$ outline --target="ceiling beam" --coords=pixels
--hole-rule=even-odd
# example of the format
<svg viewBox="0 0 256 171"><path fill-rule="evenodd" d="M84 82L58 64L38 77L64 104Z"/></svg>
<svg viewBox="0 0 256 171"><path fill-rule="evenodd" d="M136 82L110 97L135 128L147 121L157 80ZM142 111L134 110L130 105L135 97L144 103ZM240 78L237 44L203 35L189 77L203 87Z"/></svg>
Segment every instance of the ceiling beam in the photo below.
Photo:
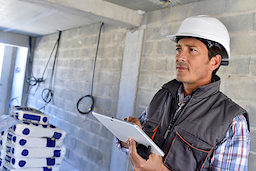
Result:
<svg viewBox="0 0 256 171"><path fill-rule="evenodd" d="M59 10L64 10L64 12L69 12L73 14L77 15L98 21L104 22L104 23L116 25L128 27L137 27L141 25L142 20L143 16L137 13L137 11L114 4L106 1L100 0L20 0L26 2L43 5L52 8Z"/></svg>

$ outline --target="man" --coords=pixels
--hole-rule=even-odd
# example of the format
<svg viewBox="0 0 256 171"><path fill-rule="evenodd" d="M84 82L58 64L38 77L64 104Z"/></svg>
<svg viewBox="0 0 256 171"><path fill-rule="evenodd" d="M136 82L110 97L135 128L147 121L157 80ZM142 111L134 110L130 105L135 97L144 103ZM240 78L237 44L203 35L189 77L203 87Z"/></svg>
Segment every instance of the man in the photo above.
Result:
<svg viewBox="0 0 256 171"><path fill-rule="evenodd" d="M230 54L230 40L228 32L226 28L220 21L215 18L200 15L187 18L182 23L177 34L168 36L172 40L176 42L176 79L167 83L157 92L146 110L139 119L131 117L127 120L133 122L139 125L165 153L164 157L154 154L150 154L148 149L141 145L136 145L136 141L129 139L121 145L128 147L130 159L135 171L158 170L192 171L199 170L248 170L249 136L249 124L248 115L246 111L222 93L219 91L220 79L216 74L220 65L227 65Z"/></svg>

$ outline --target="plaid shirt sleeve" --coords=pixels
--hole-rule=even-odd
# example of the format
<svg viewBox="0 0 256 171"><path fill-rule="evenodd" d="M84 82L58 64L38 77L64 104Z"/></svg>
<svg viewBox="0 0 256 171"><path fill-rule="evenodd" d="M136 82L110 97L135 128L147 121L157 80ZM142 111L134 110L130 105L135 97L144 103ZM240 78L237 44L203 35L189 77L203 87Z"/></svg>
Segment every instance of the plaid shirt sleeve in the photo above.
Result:
<svg viewBox="0 0 256 171"><path fill-rule="evenodd" d="M235 117L233 121L233 123L231 127L227 133L222 144L219 145L214 154L211 160L211 170L216 171L226 171L230 170L243 171L247 171L248 169L248 157L249 151L250 137L247 125L247 121L243 115L238 115L240 116Z"/></svg>

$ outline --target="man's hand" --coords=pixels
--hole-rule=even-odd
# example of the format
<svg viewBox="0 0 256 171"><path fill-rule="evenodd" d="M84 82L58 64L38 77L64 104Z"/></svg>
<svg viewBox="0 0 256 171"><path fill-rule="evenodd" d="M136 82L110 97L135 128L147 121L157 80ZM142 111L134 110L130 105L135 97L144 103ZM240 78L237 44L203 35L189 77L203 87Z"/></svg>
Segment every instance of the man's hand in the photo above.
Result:
<svg viewBox="0 0 256 171"><path fill-rule="evenodd" d="M128 118L124 118L124 120L132 123L137 125L142 129L141 123L140 122L138 118L129 116ZM127 143L123 142L121 142L121 146L124 148L128 148L128 147Z"/></svg>
<svg viewBox="0 0 256 171"><path fill-rule="evenodd" d="M152 153L150 158L147 160L143 159L137 152L136 146L136 142L132 139L128 139L127 142L126 142L129 148L129 156L134 169L134 171L168 171L170 170L166 167L164 165L162 161L162 157L160 155L154 154Z"/></svg>
<svg viewBox="0 0 256 171"><path fill-rule="evenodd" d="M132 123L137 125L142 129L141 123L140 122L138 118L129 116L127 120L127 118L124 118L124 120Z"/></svg>

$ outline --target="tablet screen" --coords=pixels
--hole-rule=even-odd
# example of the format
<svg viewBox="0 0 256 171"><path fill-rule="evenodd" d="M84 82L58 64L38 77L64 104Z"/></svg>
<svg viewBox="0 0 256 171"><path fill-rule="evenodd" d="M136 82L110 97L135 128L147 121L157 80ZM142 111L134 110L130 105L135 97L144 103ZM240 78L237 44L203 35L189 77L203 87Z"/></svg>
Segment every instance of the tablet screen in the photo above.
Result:
<svg viewBox="0 0 256 171"><path fill-rule="evenodd" d="M113 134L120 140L124 142L126 142L127 139L130 138L134 139L137 143L145 145L146 147L150 146L151 148L151 152L159 155L164 156L164 152L151 140L143 130L136 125L126 121L117 119L93 112L91 113Z"/></svg>

